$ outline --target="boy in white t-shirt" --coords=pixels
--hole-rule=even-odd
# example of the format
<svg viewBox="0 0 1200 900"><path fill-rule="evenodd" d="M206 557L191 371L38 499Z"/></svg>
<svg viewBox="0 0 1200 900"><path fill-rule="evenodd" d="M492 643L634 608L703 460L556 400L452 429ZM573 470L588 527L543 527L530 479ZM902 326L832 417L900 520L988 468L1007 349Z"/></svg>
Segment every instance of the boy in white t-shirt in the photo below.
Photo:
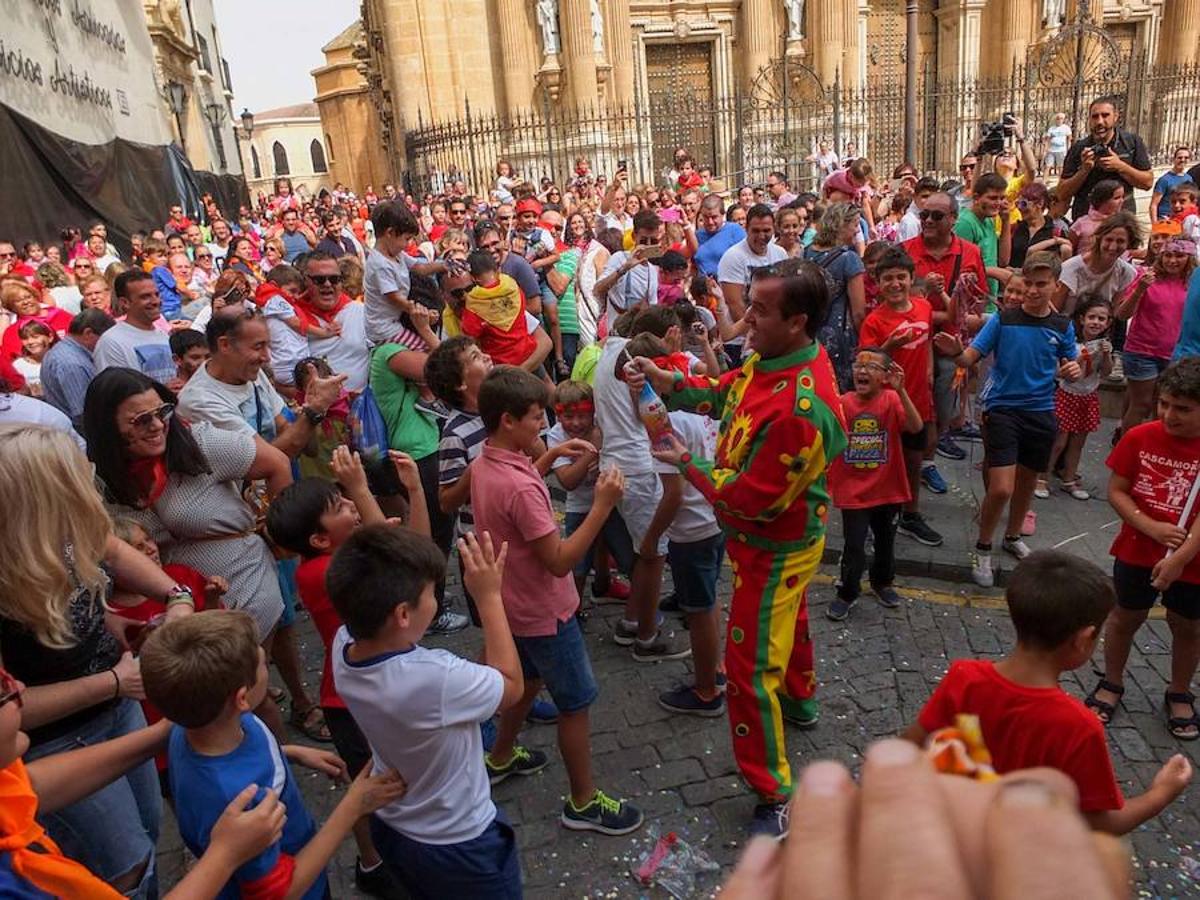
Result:
<svg viewBox="0 0 1200 900"><path fill-rule="evenodd" d="M410 263L405 257L407 245L419 234L419 227L411 211L401 201L389 201L378 204L371 214L376 236L374 248L367 253L364 269L364 299L366 334L368 341L375 346L394 342L403 344L416 352L427 352L431 348L413 331L407 318L414 308L414 302L409 297L411 281L409 271Z"/></svg>
<svg viewBox="0 0 1200 900"><path fill-rule="evenodd" d="M458 543L465 570L464 579L475 598L482 624L487 666L474 663L442 649L427 649L418 644L438 611L433 585L442 578L446 559L430 539L383 524L358 529L337 551L325 577L330 600L345 625L337 633L332 652L335 687L371 746L374 772L396 768L410 786L405 797L378 810L371 822L372 838L380 855L413 895L449 897L521 896L521 876L513 829L492 801L478 722L518 703L525 689L521 667L502 604L500 590L507 544L494 551L489 537L469 534Z"/></svg>

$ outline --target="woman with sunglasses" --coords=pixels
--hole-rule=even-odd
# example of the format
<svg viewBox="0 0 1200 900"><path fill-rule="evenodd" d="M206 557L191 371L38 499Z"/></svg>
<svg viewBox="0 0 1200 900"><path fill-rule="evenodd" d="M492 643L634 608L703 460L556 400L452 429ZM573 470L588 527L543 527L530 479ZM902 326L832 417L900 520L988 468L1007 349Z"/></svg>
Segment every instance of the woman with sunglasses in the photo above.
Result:
<svg viewBox="0 0 1200 900"><path fill-rule="evenodd" d="M292 481L288 457L256 434L223 430L203 421L191 426L173 414L178 401L175 393L137 371L118 367L104 370L91 382L85 401L83 421L91 458L108 501L158 539L166 560L225 577L230 585L224 606L249 613L269 654L272 633L284 609L273 556L257 530L256 509L243 495L242 483L265 480L268 499ZM283 733L279 711L268 697L256 712L278 734Z"/></svg>
<svg viewBox="0 0 1200 900"><path fill-rule="evenodd" d="M189 286L202 300L211 300L214 286L218 277L212 252L203 244L194 249L193 264L193 272Z"/></svg>
<svg viewBox="0 0 1200 900"><path fill-rule="evenodd" d="M3 540L11 555L0 569L0 652L9 671L27 685L19 724L29 735L28 761L130 734L146 727L139 701L144 695L137 660L126 650L122 620L105 610L114 585L165 600L170 619L191 613L192 596L140 553L117 538L92 480L91 470L82 451L66 432L26 424L0 426L0 475L6 512ZM146 880L155 851L162 806L154 764L148 759L107 786L40 819L62 850L119 891L131 892Z"/></svg>
<svg viewBox="0 0 1200 900"><path fill-rule="evenodd" d="M1064 260L1069 258L1072 252L1071 242L1047 215L1049 199L1048 191L1043 183L1035 182L1022 188L1016 203L1016 208L1021 218L1012 231L1010 265L1017 270L1022 267L1028 254L1034 252L1049 251L1059 253Z"/></svg>

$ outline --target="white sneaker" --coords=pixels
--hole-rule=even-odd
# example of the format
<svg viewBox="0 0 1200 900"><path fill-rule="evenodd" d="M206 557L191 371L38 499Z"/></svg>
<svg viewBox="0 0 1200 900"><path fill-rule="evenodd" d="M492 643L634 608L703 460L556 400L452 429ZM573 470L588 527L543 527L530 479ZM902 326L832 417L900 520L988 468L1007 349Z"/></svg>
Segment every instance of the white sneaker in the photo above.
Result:
<svg viewBox="0 0 1200 900"><path fill-rule="evenodd" d="M1020 560L1024 559L1032 552L1023 539L1019 538L1014 539L1004 538L1002 542L1002 549Z"/></svg>
<svg viewBox="0 0 1200 900"><path fill-rule="evenodd" d="M1088 491L1083 488L1081 480L1078 479L1073 482L1062 482L1062 490L1077 500L1084 501L1089 500L1091 495Z"/></svg>
<svg viewBox="0 0 1200 900"><path fill-rule="evenodd" d="M1040 499L1047 499L1051 496L1046 481L1039 480L1036 485L1033 494L1034 497Z"/></svg>
<svg viewBox="0 0 1200 900"><path fill-rule="evenodd" d="M994 587L994 576L992 568L992 562L990 553L975 551L971 553L971 572L974 582L981 587Z"/></svg>

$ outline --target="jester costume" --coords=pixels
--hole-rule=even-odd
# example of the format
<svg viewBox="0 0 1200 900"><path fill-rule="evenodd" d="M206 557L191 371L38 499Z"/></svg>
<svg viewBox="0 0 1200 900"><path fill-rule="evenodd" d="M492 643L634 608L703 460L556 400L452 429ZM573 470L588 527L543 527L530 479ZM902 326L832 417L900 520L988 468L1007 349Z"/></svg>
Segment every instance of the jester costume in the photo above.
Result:
<svg viewBox="0 0 1200 900"><path fill-rule="evenodd" d="M526 305L525 299L516 281L506 274L500 274L496 284L487 286L477 285L469 291L462 314L461 331L476 339L482 350L490 356L495 363L521 365L536 350L536 340L530 333L525 319Z"/></svg>
<svg viewBox="0 0 1200 900"><path fill-rule="evenodd" d="M735 757L743 776L766 802L781 802L791 793L792 781L784 740L783 719L813 720L816 712L813 646L809 635L806 588L822 557L830 498L826 488L825 469L846 447L845 430L835 375L825 349L815 342L793 353L765 360L753 353L742 366L717 379L678 376L668 406L689 409L721 420L714 461L684 457L680 472L710 501L725 532L734 581L725 652L728 709Z"/></svg>

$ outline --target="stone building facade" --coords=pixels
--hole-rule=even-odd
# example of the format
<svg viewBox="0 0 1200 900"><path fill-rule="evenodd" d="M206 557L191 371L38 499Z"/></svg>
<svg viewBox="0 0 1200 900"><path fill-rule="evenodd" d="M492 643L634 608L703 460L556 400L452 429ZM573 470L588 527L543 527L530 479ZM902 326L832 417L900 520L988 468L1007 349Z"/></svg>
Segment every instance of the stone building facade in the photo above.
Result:
<svg viewBox="0 0 1200 900"><path fill-rule="evenodd" d="M302 189L310 196L316 196L322 188L332 188L335 182L331 175L329 151L317 105L313 101L267 110L254 112L254 127L251 136L243 139L247 185L253 198L261 192L272 197L275 179L281 177L290 178L294 189Z"/></svg>

